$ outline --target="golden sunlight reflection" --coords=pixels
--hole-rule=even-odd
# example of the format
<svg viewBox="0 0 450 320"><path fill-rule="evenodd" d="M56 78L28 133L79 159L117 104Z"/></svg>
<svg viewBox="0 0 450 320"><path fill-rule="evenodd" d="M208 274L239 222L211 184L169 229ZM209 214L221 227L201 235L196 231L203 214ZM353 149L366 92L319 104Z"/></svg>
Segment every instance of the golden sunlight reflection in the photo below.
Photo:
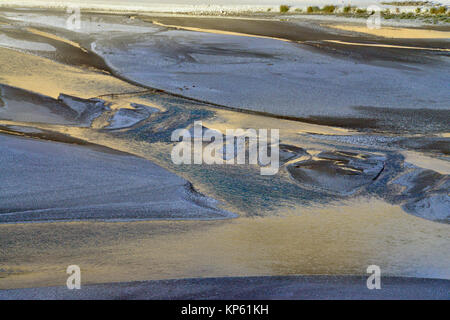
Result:
<svg viewBox="0 0 450 320"><path fill-rule="evenodd" d="M428 221L408 215L397 206L393 206L376 199L362 198L348 205L344 204L319 207L295 209L289 213L284 210L282 216L259 218L242 218L226 221L130 222L126 223L78 222L53 224L0 225L0 240L4 258L0 268L11 271L9 276L0 280L0 288L60 285L66 280L65 269L67 265L76 263L82 268L85 283L91 283L176 278L257 275L314 274L364 274L368 264L378 264L386 275L420 276L449 278L450 248L447 240L450 235L450 229L448 225Z"/></svg>

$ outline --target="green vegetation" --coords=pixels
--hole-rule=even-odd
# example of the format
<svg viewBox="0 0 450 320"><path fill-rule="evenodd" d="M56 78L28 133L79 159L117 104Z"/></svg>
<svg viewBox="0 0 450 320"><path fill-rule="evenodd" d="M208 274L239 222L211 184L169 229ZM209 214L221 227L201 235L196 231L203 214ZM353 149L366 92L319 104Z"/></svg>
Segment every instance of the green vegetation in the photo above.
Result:
<svg viewBox="0 0 450 320"><path fill-rule="evenodd" d="M290 10L290 6L286 5L280 5L280 13L286 13Z"/></svg>
<svg viewBox="0 0 450 320"><path fill-rule="evenodd" d="M347 6L343 8L343 12L346 13L350 13L352 11L352 7L351 6Z"/></svg>
<svg viewBox="0 0 450 320"><path fill-rule="evenodd" d="M337 7L333 5L326 5L322 8L317 7L319 6L308 6L306 12L309 13L320 13L331 14L336 12L337 11Z"/></svg>
<svg viewBox="0 0 450 320"><path fill-rule="evenodd" d="M423 6L428 4L430 2L428 1L393 1L391 2L382 2L380 3L384 5L403 6Z"/></svg>
<svg viewBox="0 0 450 320"><path fill-rule="evenodd" d="M414 13L410 12L406 13L401 13L398 17L398 18L403 19L411 19L415 18L415 17Z"/></svg>
<svg viewBox="0 0 450 320"><path fill-rule="evenodd" d="M321 11L325 13L331 13L335 12L336 8L334 5L327 5L323 7Z"/></svg>
<svg viewBox="0 0 450 320"><path fill-rule="evenodd" d="M438 6L428 9L419 7L410 12L401 12L400 8L396 7L397 8L386 9L381 12L381 16L385 19L420 19L426 23L450 23L450 11L447 6ZM348 5L340 8L334 5L326 5L321 8L317 6L308 6L306 10L295 9L295 13L312 14L331 14L362 18L366 18L375 13L373 10L369 12L363 8L358 8L354 6ZM387 2L384 4L397 5L406 5L407 2L409 6L419 5L428 5L431 3L427 1L401 1L399 2Z"/></svg>
<svg viewBox="0 0 450 320"><path fill-rule="evenodd" d="M307 8L307 13L315 13L320 12L320 8L316 6L310 6L308 7Z"/></svg>
<svg viewBox="0 0 450 320"><path fill-rule="evenodd" d="M430 8L429 13L435 15L442 15L446 13L447 11L447 7L443 6L439 7L434 7Z"/></svg>

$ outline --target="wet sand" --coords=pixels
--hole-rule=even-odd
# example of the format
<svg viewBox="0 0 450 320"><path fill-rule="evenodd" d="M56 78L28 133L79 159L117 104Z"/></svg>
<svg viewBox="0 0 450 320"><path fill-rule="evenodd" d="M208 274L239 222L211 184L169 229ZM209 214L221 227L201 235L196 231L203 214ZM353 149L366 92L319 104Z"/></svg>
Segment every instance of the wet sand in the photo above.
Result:
<svg viewBox="0 0 450 320"><path fill-rule="evenodd" d="M82 268L82 284L192 278L221 277L307 275L366 275L367 266L373 264L379 265L384 277L390 276L449 279L448 235L449 231L448 225L429 221L406 214L397 206L389 205L379 200L362 198L325 205L305 206L301 208L280 208L267 217L241 217L237 219L214 221L183 221L85 222L81 221L50 223L0 224L2 256L0 287L6 289L57 286L64 286L67 278L66 270L68 265L77 264Z"/></svg>
<svg viewBox="0 0 450 320"><path fill-rule="evenodd" d="M46 222L51 221L99 220L188 219L232 218L236 215L216 209L212 200L195 193L188 182L143 159L130 156L93 151L82 147L6 136L0 136L2 150L0 161L2 167L9 168L7 172L2 173L2 183L0 187L0 223Z"/></svg>
<svg viewBox="0 0 450 320"><path fill-rule="evenodd" d="M164 46L151 40L130 41L138 49L112 55L106 53L115 47L113 40L102 49L101 40L95 50L129 78L134 78L150 86L163 86L168 91L256 114L262 114L305 122L363 130L399 132L406 129L409 133L442 131L430 127L436 123L423 120L419 113L439 114L438 118L447 123L450 115L446 107L449 97L444 93L445 72L448 67L448 56L449 44L447 39L388 39L352 32L338 32L324 25L261 20L182 17L141 17L145 21L152 22L159 26L166 26L169 37L165 38L163 33L157 34L160 40L168 43ZM138 50L146 45L154 55L174 62L162 67L156 63L141 64L145 71L135 69L123 58L129 54L138 56L145 53ZM249 66L242 65L235 67L229 56L236 56L237 61L248 61ZM222 37L226 41L234 40L227 46L221 47L216 44ZM214 55L220 55L226 63L218 64ZM247 90L242 91L238 88L246 83L251 83ZM168 77L160 76L164 69ZM172 35L179 35L179 41ZM433 79L425 80L433 74ZM259 46L265 46L264 52ZM364 73L371 77L363 77Z"/></svg>
<svg viewBox="0 0 450 320"><path fill-rule="evenodd" d="M448 109L398 109L359 108L364 117L292 117L255 110L240 112L240 105L222 106L184 97L188 90L174 95L139 84L135 78L122 75L90 49L90 44L106 36L89 36L41 25L8 34L18 39L35 41L55 47L57 54L52 56L47 52L0 48L1 83L10 85L1 87L6 116L0 119L1 132L37 139L66 142L77 146L1 135L4 167L13 168L6 176L3 223L0 227L0 289L59 286L65 283L67 266L76 263L82 267L84 284L124 282L90 287L77 298L125 298L123 291L134 292L128 298L187 298L198 292L199 297L206 297L211 287L220 290L220 283L227 283L238 292L253 282L258 289L270 286L281 289L260 297L252 288L242 293L249 298L311 298L320 293L322 297L370 298L359 278L342 275L364 275L368 264L380 264L392 291L381 291L375 298L447 298L446 281L416 279L409 281L388 276L448 279L448 217L445 212L449 173L414 167L412 163L447 162ZM200 118L211 128L245 127L260 128L282 128L281 137L288 159L276 177L262 178L255 167L174 166L170 161L169 133L176 128L187 127ZM265 36L303 37L308 43L312 39L326 39L320 31L274 22L245 22L237 20L236 26L212 19L199 26L200 18L167 18L166 23L180 23L203 28L230 28L230 32L264 32ZM439 65L440 53L430 57L428 53L392 48L364 48L342 45L345 55L357 50L359 59L365 51L375 61L377 56L398 67L405 57L420 66ZM336 169L335 186L318 176L307 187L287 169L299 152L311 161L328 161L330 165L346 164ZM342 169L361 172L363 166L375 169L352 188L361 189L351 196L338 194ZM193 53L224 54L231 59L280 59L265 52L251 52L241 47L233 51L194 48ZM69 298L61 287L22 291L0 291L0 297ZM313 275L328 274L336 277L218 279L136 283L130 281L202 277ZM106 108L81 125L79 116L99 101ZM220 210L200 200L187 184L187 180L201 193L222 202ZM318 48L313 43L312 54L329 55L328 48L339 48L340 44L322 44ZM39 105L28 118L23 118L20 101ZM118 124L124 109L132 110L136 122ZM380 154L384 165L355 160ZM126 46L130 35L127 31L110 43ZM189 53L191 49L170 45L165 53ZM172 210L153 208L160 199L168 206L181 204ZM408 40L383 39L380 43L408 45ZM318 162L311 164L315 174L328 174ZM336 158L336 150L354 153L358 156ZM160 294L153 297L144 293L147 288L160 288ZM134 106L156 109L143 117ZM149 37L164 30L149 23ZM423 41L418 44L440 47L446 42ZM159 192L161 181L169 182L167 195ZM241 298L239 294L219 292L217 297ZM232 217L228 212L240 214L238 219L204 221ZM349 41L351 36L339 35L331 39ZM32 170L33 166L46 164L46 170ZM342 283L346 289L345 295L335 289ZM174 286L181 290L173 295L166 293ZM401 151L407 151L410 162L404 160ZM30 216L24 209L39 211ZM78 199L88 206L80 209ZM302 296L302 288L312 289ZM330 289L329 296L320 288ZM282 290L288 281L292 286ZM121 222L104 222L113 219ZM18 197L26 201L14 201Z"/></svg>
<svg viewBox="0 0 450 320"><path fill-rule="evenodd" d="M83 32L93 32L95 36L84 36L80 33L39 25L20 31L13 29L3 30L7 35L23 40L27 39L54 46L57 50L56 54L43 51L33 53L73 67L83 67L97 70L99 78L110 74L136 88L128 91L136 91L160 87L173 94L210 102L219 107L311 123L348 128L397 132L405 129L411 133L448 131L447 123L450 116L446 105L449 98L444 89L447 53L427 50L423 48L448 50L449 44L446 39L385 39L359 33L338 30L316 23L308 24L308 20L291 22L249 19L227 18L138 16L142 21L135 19L139 34L127 31L117 38L109 36L104 41L100 31L88 24ZM256 47L250 51L246 48L232 49L218 47L215 43L219 41L230 41L226 38L212 38L213 43L202 43L211 32L219 34L224 31L267 37L267 42L255 42ZM158 28L160 24L201 30L205 30L198 43L178 43L175 37L163 37L157 41L168 43L161 47L145 41L146 37L158 39L165 33L172 34L171 28ZM221 56L225 62L231 58L251 60L256 59L248 73L240 74L234 62L217 65L212 59L210 68L205 68L209 55ZM128 26L130 22L124 17L114 15L86 13L88 23L95 21L106 26L111 22ZM260 45L270 46L277 45L271 38L303 43L299 49L289 43L274 51L261 53ZM94 86L88 86L76 91L58 84L60 92L86 97L93 97L85 94ZM424 121L423 113L437 114L436 119L441 119L445 127L434 128L436 122ZM366 80L357 75L367 73L374 77L367 85L372 89L362 93ZM57 93L46 91L27 83L27 89L56 97ZM172 61L176 55L175 64L182 66L185 70L164 65L166 60ZM124 46L129 48L147 46L147 51L123 51ZM131 56L141 58L139 68L126 58ZM245 83L253 83L244 95L238 88ZM383 47L384 43L389 46L414 46L415 50ZM310 60L310 64L297 66L301 60ZM149 52L156 55L156 59L145 59ZM192 36L179 31L180 39ZM294 60L285 65L279 63L283 59ZM242 46L239 41L233 41L231 47ZM62 12L49 12L61 19ZM418 29L421 33L434 32L427 29ZM205 57L205 61L197 61L197 56ZM136 42L136 35L145 42ZM285 57L280 55L284 51L290 52ZM274 81L267 82L268 77L274 77ZM148 33L143 32L145 21ZM89 49L93 44L96 54ZM7 82L14 86L17 81ZM410 87L410 83L415 83L415 88ZM54 82L47 77L46 82ZM27 81L21 76L20 81Z"/></svg>

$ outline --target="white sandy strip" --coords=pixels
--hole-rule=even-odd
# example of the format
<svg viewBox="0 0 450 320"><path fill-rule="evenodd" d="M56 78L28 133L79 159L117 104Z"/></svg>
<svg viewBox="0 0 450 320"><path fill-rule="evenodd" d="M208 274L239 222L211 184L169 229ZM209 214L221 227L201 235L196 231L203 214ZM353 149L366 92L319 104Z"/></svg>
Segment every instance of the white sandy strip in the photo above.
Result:
<svg viewBox="0 0 450 320"><path fill-rule="evenodd" d="M350 5L364 7L377 4L383 6L383 0L349 0L345 1L339 0L292 0L288 1L282 0L88 0L61 0L57 1L53 0L2 0L0 5L8 5L42 7L65 7L69 5L75 5L84 8L95 8L109 10L132 10L162 12L208 12L224 10L237 12L244 11L264 11L270 8L274 11L278 10L280 5L287 4L293 8L304 8L308 6L339 5ZM449 0L438 1L444 5L450 4Z"/></svg>

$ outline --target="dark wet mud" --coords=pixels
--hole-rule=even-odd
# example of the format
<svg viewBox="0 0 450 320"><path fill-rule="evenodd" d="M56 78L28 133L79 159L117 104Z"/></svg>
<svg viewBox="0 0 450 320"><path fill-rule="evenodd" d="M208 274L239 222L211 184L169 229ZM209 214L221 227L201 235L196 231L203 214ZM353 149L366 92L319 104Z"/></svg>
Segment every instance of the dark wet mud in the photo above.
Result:
<svg viewBox="0 0 450 320"><path fill-rule="evenodd" d="M450 110L422 109L397 109L376 107L356 106L352 108L362 114L361 117L339 117L313 116L309 118L299 119L298 120L309 123L353 129L364 132L381 132L399 134L433 134L450 131Z"/></svg>
<svg viewBox="0 0 450 320"><path fill-rule="evenodd" d="M322 276L259 277L186 279L155 281L145 281L130 283L100 284L87 286L80 290L70 291L63 287L57 287L10 290L0 293L0 299L38 299L42 300L53 299L71 300L120 299L137 300L144 299L193 300L228 299L232 300L273 299L303 300L332 299L352 299L413 300L420 299L449 300L450 280L390 277L383 278L383 290L366 290L366 277L350 276Z"/></svg>

